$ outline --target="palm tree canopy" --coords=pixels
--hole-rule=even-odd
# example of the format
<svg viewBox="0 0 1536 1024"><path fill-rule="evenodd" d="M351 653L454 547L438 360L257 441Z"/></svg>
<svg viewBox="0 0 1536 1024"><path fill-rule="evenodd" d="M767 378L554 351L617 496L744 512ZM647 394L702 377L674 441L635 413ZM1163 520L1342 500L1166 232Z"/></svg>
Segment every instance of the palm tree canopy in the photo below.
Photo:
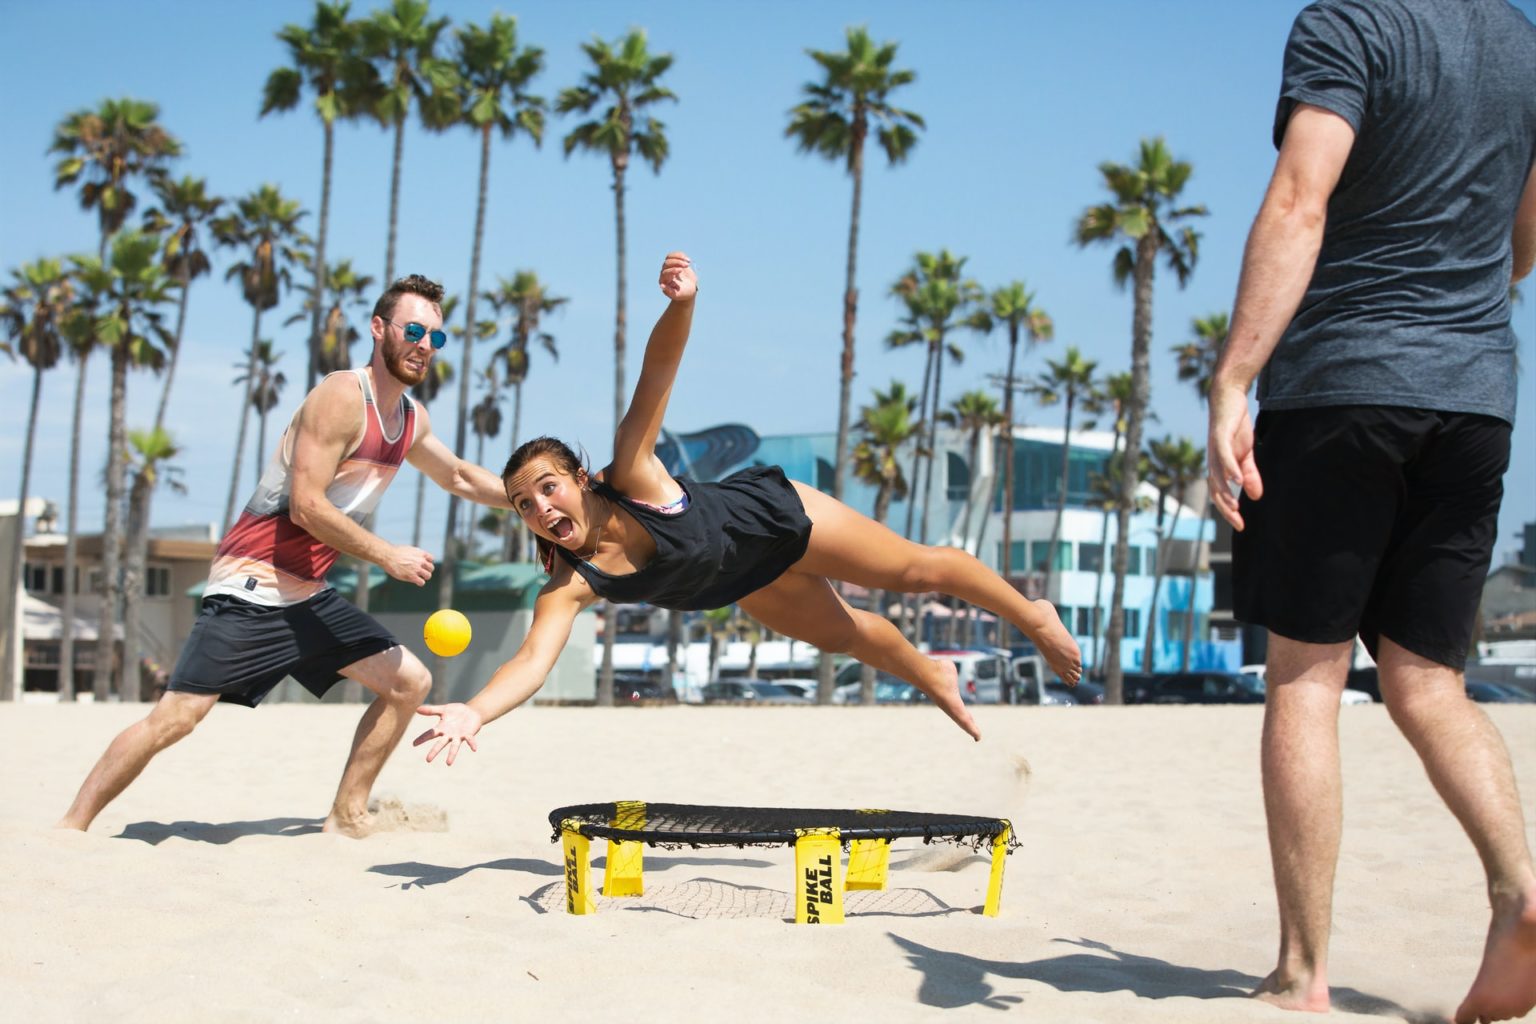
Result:
<svg viewBox="0 0 1536 1024"><path fill-rule="evenodd" d="M1192 320L1194 338L1172 348L1177 358L1178 380L1193 383L1202 399L1208 398L1215 366L1229 333L1229 313L1219 312L1203 317L1197 317Z"/></svg>
<svg viewBox="0 0 1536 1024"><path fill-rule="evenodd" d="M178 493L185 493L185 487L179 480L181 469L168 463L183 451L171 433L162 427L145 430L129 430L127 434L129 443L128 452L130 460L129 469L137 476L142 476L152 488L162 482Z"/></svg>
<svg viewBox="0 0 1536 1024"><path fill-rule="evenodd" d="M366 100L369 89L375 85L371 68L361 54L359 25L349 19L350 3L345 0L333 3L317 0L313 23L308 27L296 24L285 25L276 35L289 51L291 65L273 70L265 83L259 117L275 111L288 111L297 107L306 84L314 96L314 110L324 124L329 125L354 113Z"/></svg>
<svg viewBox="0 0 1536 1024"><path fill-rule="evenodd" d="M217 218L212 225L216 242L223 246L246 250L250 255L229 268L225 279L240 278L245 301L258 311L277 306L282 289L291 283L291 267L305 261L309 239L298 227L298 222L307 215L298 201L285 198L274 184L266 184L236 201L236 212Z"/></svg>
<svg viewBox="0 0 1536 1024"><path fill-rule="evenodd" d="M1021 329L1030 343L1054 340L1054 325L1051 316L1035 304L1035 294L1021 281L1014 281L994 290L988 298L990 317L993 323L1015 325Z"/></svg>
<svg viewBox="0 0 1536 1024"><path fill-rule="evenodd" d="M65 342L63 326L75 297L74 283L60 260L44 258L23 265L12 271L12 280L5 288L0 303L0 320L15 352L38 372L54 368L62 354Z"/></svg>
<svg viewBox="0 0 1536 1024"><path fill-rule="evenodd" d="M790 120L784 135L797 141L799 152L818 154L829 160L844 162L851 174L872 122L877 125L877 136L891 166L904 162L918 143L915 129L925 128L922 116L887 103L889 93L916 80L915 71L893 68L898 43L875 44L864 27L852 27L846 30L847 49L840 52L812 50L805 51L824 70L823 82L803 85L804 100L789 111Z"/></svg>
<svg viewBox="0 0 1536 1024"><path fill-rule="evenodd" d="M921 438L923 424L913 418L917 408L918 397L909 394L901 382L893 381L888 392L874 391L874 403L862 407L858 424L860 437L853 450L852 459L855 477L872 486L890 486L893 499L904 500L908 492L908 483L900 468L896 453L902 446Z"/></svg>
<svg viewBox="0 0 1536 1024"><path fill-rule="evenodd" d="M160 262L160 239L152 234L130 230L119 233L113 240L109 259L105 264L90 256L74 256L75 274L87 293L83 301L96 311L90 327L96 341L110 349L121 349L135 365L148 366L158 372L163 365L165 350L171 346L171 334L164 325L160 306L171 300L173 284Z"/></svg>
<svg viewBox="0 0 1536 1024"><path fill-rule="evenodd" d="M508 383L521 383L526 377L528 366L528 346L536 341L557 362L559 355L556 339L552 334L539 329L542 316L563 306L570 301L567 297L553 296L534 271L518 270L511 279L499 278L497 287L482 294L498 315L510 311L512 315L509 340L492 354L492 361L501 361L504 380Z"/></svg>
<svg viewBox="0 0 1536 1024"><path fill-rule="evenodd" d="M1204 205L1175 206L1192 172L1192 164L1172 158L1162 137L1141 140L1137 162L1133 167L1105 161L1099 168L1105 185L1113 197L1111 202L1091 206L1083 212L1074 230L1074 240L1080 247L1099 242L1122 242L1112 265L1113 279L1123 288L1136 265L1135 243L1151 232L1156 235L1159 249L1182 287L1187 281L1197 260L1199 233L1187 225L1170 235L1170 229L1176 221L1209 214Z"/></svg>
<svg viewBox="0 0 1536 1024"><path fill-rule="evenodd" d="M607 154L617 167L626 166L630 152L638 152L657 174L670 153L663 122L651 116L638 117L642 110L664 100L677 101L677 97L658 80L673 65L671 54L650 54L644 30L632 30L614 46L599 38L581 45L593 65L578 85L560 91L555 106L559 114L590 113L606 98L613 100L599 118L581 123L563 138L563 149L567 158L576 148Z"/></svg>
<svg viewBox="0 0 1536 1024"><path fill-rule="evenodd" d="M371 112L382 125L397 125L405 120L414 102L418 105L424 126L430 129L445 129L457 119L457 72L452 62L435 55L438 39L449 24L449 17L429 18L428 0L393 0L388 8L377 10L359 25L361 53L375 62L380 75L376 94L372 96Z"/></svg>
<svg viewBox="0 0 1536 1024"><path fill-rule="evenodd" d="M273 342L267 338L257 342L254 352L248 353L247 360L234 364L242 372L235 377L233 382L238 385L249 383L249 389L251 405L259 414L266 414L278 404L286 384L286 376L276 368L284 353L274 350Z"/></svg>
<svg viewBox="0 0 1536 1024"><path fill-rule="evenodd" d="M964 393L953 401L950 408L940 414L941 421L969 434L977 433L981 430L1002 425L1004 421L1002 412L993 396L981 390L973 390Z"/></svg>
<svg viewBox="0 0 1536 1024"><path fill-rule="evenodd" d="M179 282L188 282L211 271L211 264L201 234L202 227L213 219L224 202L222 198L208 195L205 179L187 176L179 180L164 177L151 183L160 204L146 211L144 218L145 229L163 236L162 263L167 272Z"/></svg>
<svg viewBox="0 0 1536 1024"><path fill-rule="evenodd" d="M1189 438L1166 436L1150 443L1146 453L1150 470L1149 479L1161 489L1172 493L1177 500L1183 503L1190 484L1199 479L1204 472L1205 451L1194 444Z"/></svg>
<svg viewBox="0 0 1536 1024"><path fill-rule="evenodd" d="M69 115L56 128L50 151L63 154L55 169L55 189L63 188L84 178L79 197L83 209L96 209L103 237L117 233L137 203L126 183L136 176L145 176L152 182L165 173L165 162L181 154L181 143L158 122L159 107L155 103L125 98L103 100L96 109L81 109Z"/></svg>
<svg viewBox="0 0 1536 1024"><path fill-rule="evenodd" d="M494 127L506 139L510 139L520 130L528 134L537 146L541 144L545 123L546 100L528 92L528 84L544 69L544 51L536 46L518 50L516 18L494 13L485 28L471 24L456 30L461 120L476 128Z"/></svg>
<svg viewBox="0 0 1536 1024"><path fill-rule="evenodd" d="M1052 405L1070 396L1075 399L1088 397L1095 392L1097 361L1084 359L1077 346L1070 346L1061 361L1047 360L1048 369L1037 376L1025 389L1044 406Z"/></svg>
<svg viewBox="0 0 1536 1024"><path fill-rule="evenodd" d="M987 332L991 326L990 314L980 305L986 296L978 283L962 276L967 257L956 257L945 249L937 253L919 252L915 255L914 264L891 288L891 294L902 301L907 310L901 326L887 336L887 347L896 348L923 342L931 347L938 346L950 330L961 327ZM964 351L952 342L944 341L944 348L955 363L963 361Z"/></svg>
<svg viewBox="0 0 1536 1024"><path fill-rule="evenodd" d="M325 276L327 296L330 300L320 319L321 330L314 356L317 374L323 375L351 367L351 348L363 337L349 312L357 313L368 309L375 279L354 269L350 258L329 265ZM312 283L300 283L296 286L303 297L301 308L283 322L285 326L311 319L313 314L315 287ZM296 262L307 268L313 262L313 253L306 250L296 252Z"/></svg>

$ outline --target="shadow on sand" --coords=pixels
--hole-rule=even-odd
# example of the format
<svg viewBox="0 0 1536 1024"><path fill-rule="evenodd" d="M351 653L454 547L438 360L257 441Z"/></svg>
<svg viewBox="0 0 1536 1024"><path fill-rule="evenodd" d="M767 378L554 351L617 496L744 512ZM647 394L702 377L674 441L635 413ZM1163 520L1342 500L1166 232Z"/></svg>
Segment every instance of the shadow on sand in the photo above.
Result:
<svg viewBox="0 0 1536 1024"><path fill-rule="evenodd" d="M264 835L298 836L322 832L323 818L271 818L259 820L218 823L191 821L129 823L115 838L131 839L155 845L172 838L222 845L247 836Z"/></svg>
<svg viewBox="0 0 1536 1024"><path fill-rule="evenodd" d="M933 948L889 932L891 940L905 953L911 965L923 975L918 994L922 1004L943 1008L978 1005L1004 1010L1024 1001L1020 996L998 994L988 976L1038 982L1064 992L1108 993L1123 990L1145 1000L1178 997L1202 999L1247 998L1262 979L1233 969L1213 970L1186 966L1117 950L1104 943L1084 939L1056 941L1085 950L1030 962L995 961ZM1392 1001L1350 989L1334 988L1331 992L1334 1009L1397 1018L1413 1024L1443 1024L1443 1016L1411 1011Z"/></svg>

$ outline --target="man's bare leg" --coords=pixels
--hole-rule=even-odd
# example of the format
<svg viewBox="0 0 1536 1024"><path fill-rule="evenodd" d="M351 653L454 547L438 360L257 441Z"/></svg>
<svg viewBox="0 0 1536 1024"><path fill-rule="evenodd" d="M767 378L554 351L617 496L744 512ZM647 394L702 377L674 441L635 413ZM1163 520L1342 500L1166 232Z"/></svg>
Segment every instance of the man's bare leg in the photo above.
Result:
<svg viewBox="0 0 1536 1024"><path fill-rule="evenodd" d="M389 755L393 752L431 687L430 673L408 649L398 646L356 662L342 670L342 674L358 681L377 695L359 721L333 804L323 826L323 830L360 838L373 831L373 819L367 808L372 787Z"/></svg>
<svg viewBox="0 0 1536 1024"><path fill-rule="evenodd" d="M1455 1018L1458 1024L1520 1017L1536 1006L1536 877L1526 839L1523 815L1509 754L1500 734L1480 707L1466 697L1462 673L1414 654L1383 637L1379 662L1381 692L1396 723L1418 753L1433 785L1473 842L1487 875L1492 917L1481 967Z"/></svg>
<svg viewBox="0 0 1536 1024"><path fill-rule="evenodd" d="M1257 998L1285 1009L1326 1012L1330 1006L1326 966L1331 925L1332 895L1342 827L1342 791L1337 724L1341 692L1346 682L1352 643L1318 645L1291 640L1269 633L1266 704L1262 743L1263 788L1280 921L1280 944L1277 966L1254 993Z"/></svg>
<svg viewBox="0 0 1536 1024"><path fill-rule="evenodd" d="M164 694L145 718L128 727L116 736L86 778L67 812L54 827L85 831L99 813L137 777L156 754L188 735L217 701L217 696L172 691Z"/></svg>

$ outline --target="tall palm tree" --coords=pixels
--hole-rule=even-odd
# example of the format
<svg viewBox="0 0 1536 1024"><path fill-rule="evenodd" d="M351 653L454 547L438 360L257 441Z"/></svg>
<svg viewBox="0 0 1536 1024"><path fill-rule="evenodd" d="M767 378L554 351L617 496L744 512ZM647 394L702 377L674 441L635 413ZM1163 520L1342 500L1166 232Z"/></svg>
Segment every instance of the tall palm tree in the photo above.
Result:
<svg viewBox="0 0 1536 1024"><path fill-rule="evenodd" d="M320 377L353 367L352 347L364 337L355 323L370 309L375 278L354 270L351 259L345 259L331 265L323 276L326 283L329 305L321 317L319 331L310 347L310 366ZM312 319L316 293L313 284L297 284L297 290L303 295L302 308L284 321L284 327L307 319ZM296 256L299 263L307 267L313 260L313 253L298 251Z"/></svg>
<svg viewBox="0 0 1536 1024"><path fill-rule="evenodd" d="M1060 540L1069 485L1072 422L1075 409L1080 402L1091 400L1096 394L1098 383L1095 373L1098 361L1084 359L1076 346L1070 346L1061 361L1047 360L1048 370L1038 375L1033 382L1026 385L1026 389L1043 407L1062 403L1064 410L1064 422L1060 474L1056 511L1044 566L1034 565L1034 571L1045 570L1044 595L1049 597L1057 559L1057 546Z"/></svg>
<svg viewBox="0 0 1536 1024"><path fill-rule="evenodd" d="M851 455L854 478L876 488L873 516L876 522L885 523L891 500L905 500L909 485L901 470L897 454L905 444L920 444L923 424L914 418L918 406L917 399L908 394L902 382L893 381L886 393L875 388L873 404L861 408L859 427L860 435ZM866 665L861 676L861 703L874 703L874 667ZM876 614L884 616L885 592L876 588L870 595L870 610Z"/></svg>
<svg viewBox="0 0 1536 1024"><path fill-rule="evenodd" d="M1100 643L1105 618L1101 613L1104 576L1110 560L1107 544L1110 515L1119 507L1122 483L1121 461L1121 440L1124 434L1125 419L1133 390L1131 375L1127 372L1109 375L1102 383L1096 401L1097 411L1111 414L1113 426L1112 447L1105 474L1090 474L1090 489L1094 496L1094 505L1100 509L1103 516L1099 546L1099 561L1092 618L1094 644L1092 665L1097 676L1103 679L1103 661Z"/></svg>
<svg viewBox="0 0 1536 1024"><path fill-rule="evenodd" d="M422 124L430 130L444 130L455 121L457 113L453 90L457 81L453 62L436 56L437 41L450 22L447 17L430 19L428 0L392 0L388 8L375 11L359 25L362 54L375 64L379 83L370 96L373 117L394 132L387 242L383 281L388 285L394 277L399 201L405 124L414 105L420 112Z"/></svg>
<svg viewBox="0 0 1536 1024"><path fill-rule="evenodd" d="M62 332L62 323L73 300L73 283L59 259L41 259L15 269L0 301L0 319L11 347L33 368L33 378L23 450L17 526L12 539L6 593L15 594L19 588L23 552L23 529L43 374L57 365L65 344ZM22 687L22 678L0 680L0 700L18 700ZM16 631L7 628L4 654L7 673L15 660Z"/></svg>
<svg viewBox="0 0 1536 1024"><path fill-rule="evenodd" d="M1006 373L1003 381L1005 434L1004 463L1004 495L1001 573L1006 577L1011 574L1012 517L1014 506L1014 436L1016 422L1013 405L1017 376L1018 345L1022 334L1027 342L1026 355L1038 342L1048 342L1054 338L1054 326L1050 315L1036 305L1034 295L1022 281L1014 281L993 291L989 298L992 325L1005 324L1008 330L1009 353ZM1004 624L1005 635L1012 627Z"/></svg>
<svg viewBox="0 0 1536 1024"><path fill-rule="evenodd" d="M149 492L162 483L179 493L185 493L186 488L179 479L180 469L169 463L181 450L169 432L158 426L146 431L128 430L129 446L127 456L133 471L133 480L130 488L128 529L129 551L147 551ZM141 660L139 652L141 601L138 597L144 576L144 563L141 557L135 566L131 564L125 578L130 582L124 589L130 599L125 601L123 653L124 678L121 690L123 699L143 700L152 697L142 685Z"/></svg>
<svg viewBox="0 0 1536 1024"><path fill-rule="evenodd" d="M256 411L258 419L257 440L252 474L259 480L265 466L265 439L268 414L281 401L281 394L286 385L286 377L277 367L284 353L274 350L273 342L267 338L256 342L254 351L247 354L246 362L236 364L235 368L241 371L232 381L236 386L245 384L251 407Z"/></svg>
<svg viewBox="0 0 1536 1024"><path fill-rule="evenodd" d="M1162 494L1171 495L1177 504L1164 540L1172 540L1191 484L1199 479L1203 471L1205 452L1188 439L1166 437L1150 443L1147 454L1152 478L1160 490L1158 518L1162 520L1163 510ZM1156 557L1153 590L1147 626L1142 668L1146 672L1155 671L1158 604L1160 586L1165 573L1165 558Z"/></svg>
<svg viewBox="0 0 1536 1024"><path fill-rule="evenodd" d="M374 97L378 86L369 64L362 54L358 24L349 19L349 0L317 1L311 25L287 24L276 35L288 50L290 65L273 70L265 83L259 116L296 109L306 88L313 97L313 107L323 129L322 181L314 258L310 265L313 277L310 306L311 327L309 339L310 365L307 370L306 391L313 388L319 371L321 324L327 290L327 253L335 121L355 119Z"/></svg>
<svg viewBox="0 0 1536 1024"><path fill-rule="evenodd" d="M94 331L111 356L108 456L106 478L106 519L103 543L103 587L94 690L97 699L104 701L109 694L120 598L132 603L137 599L138 579L119 579L123 528L122 515L127 461L126 412L127 375L130 365L146 365L161 369L171 338L159 308L173 300L174 284L160 262L160 240L156 235L130 230L120 232L112 242L110 260L104 264L92 257L76 258L77 272L84 287L94 294L98 305ZM136 692L126 661L120 695Z"/></svg>
<svg viewBox="0 0 1536 1024"><path fill-rule="evenodd" d="M962 549L971 549L970 531L975 495L974 481L977 474L983 434L987 437L988 444L992 445L992 434L1004 421L1002 413L993 397L980 389L963 393L950 407L939 414L944 423L963 432L967 439L967 465L973 484L967 493L963 511L960 535ZM959 599L952 597L950 601L951 615L948 623L949 643L953 647L957 640L959 621ZM971 606L972 622L975 609Z"/></svg>
<svg viewBox="0 0 1536 1024"><path fill-rule="evenodd" d="M851 395L854 369L857 298L856 275L864 164L864 146L872 126L891 166L902 164L917 144L916 130L926 127L920 115L889 104L890 93L916 80L915 71L892 68L898 44L890 41L876 46L864 27L846 29L846 51L805 51L823 72L822 82L803 84L804 100L790 110L785 136L796 140L798 149L844 165L853 184L846 260L838 414L832 495L841 500L849 438Z"/></svg>
<svg viewBox="0 0 1536 1024"><path fill-rule="evenodd" d="M1133 390L1127 417L1126 440L1129 452L1141 451L1144 418L1150 402L1150 363L1153 289L1156 261L1161 256L1183 287L1197 260L1199 234L1191 227L1174 228L1178 221L1208 213L1204 205L1176 206L1193 170L1189 163L1173 159L1161 137L1141 141L1137 162L1130 166L1105 161L1098 169L1112 201L1085 208L1075 228L1074 239L1080 247L1099 242L1117 246L1111 268L1118 287L1133 282L1132 354L1131 367ZM1131 504L1139 477L1133 466L1122 478L1122 500L1117 512L1117 542L1114 559L1114 586L1109 627L1106 701L1120 703L1123 697L1120 643L1124 628L1124 584L1127 567Z"/></svg>
<svg viewBox="0 0 1536 1024"><path fill-rule="evenodd" d="M214 221L215 239L220 245L242 251L245 256L230 267L225 279L239 278L244 300L254 311L249 356L253 360L258 350L262 314L278 305L284 291L291 286L292 267L301 264L310 242L298 226L305 213L297 200L285 198L274 184L266 184L236 201L236 212ZM240 415L228 494L222 528L227 531L236 517L246 429L256 380L253 363L244 379L246 390L240 402Z"/></svg>
<svg viewBox="0 0 1536 1024"><path fill-rule="evenodd" d="M498 365L503 382L511 386L513 394L510 444L513 448L520 443L521 390L530 367L529 344L535 341L557 362L559 357L558 346L554 335L540 328L544 315L564 306L570 299L552 295L534 271L518 270L511 279L499 278L496 288L484 294L499 319L505 314L511 314L510 335L505 344L493 351L492 360ZM510 531L507 541L509 550L517 552L520 559L526 550L526 528L519 517L509 517L506 522Z"/></svg>
<svg viewBox="0 0 1536 1024"><path fill-rule="evenodd" d="M75 110L56 127L50 151L62 155L54 171L56 189L79 183L81 208L98 212L99 237L96 258L99 264L106 265L109 238L121 228L138 203L132 186L141 181L153 183L165 175L168 162L181 154L181 143L158 121L159 107L154 103L124 98L103 100L95 109ZM65 587L61 641L61 677L73 678L75 581L77 565L80 422L89 354L96 344L90 320L83 312L72 320L72 347L78 359L75 418L71 439L69 498L66 514ZM115 606L119 592L117 575L121 536L115 521L111 523L103 544L107 604Z"/></svg>
<svg viewBox="0 0 1536 1024"><path fill-rule="evenodd" d="M614 430L622 418L625 399L626 265L625 177L633 154L638 154L657 174L670 153L664 124L646 111L662 101L677 101L677 96L659 82L674 60L670 54L651 54L644 30L633 30L613 45L599 38L581 45L593 66L576 86L561 90L555 108L562 115L591 113L601 104L608 104L599 117L580 123L562 139L565 157L579 149L607 156L611 165L615 206L616 242L615 369ZM615 615L608 615L609 625L604 631L602 665L596 696L599 706L613 705L612 666Z"/></svg>
<svg viewBox="0 0 1536 1024"><path fill-rule="evenodd" d="M1228 337L1230 326L1228 312L1218 312L1192 319L1193 339L1172 348L1178 360L1178 379L1189 383L1195 388L1203 407L1207 402L1216 363ZM1189 605L1186 610L1183 648L1181 658L1181 670L1188 670L1193 635L1195 590L1192 584L1189 593ZM1197 536L1197 545L1203 543L1206 523L1209 519L1210 499L1208 494L1201 507L1201 515Z"/></svg>
<svg viewBox="0 0 1536 1024"><path fill-rule="evenodd" d="M211 265L204 237L207 228L225 200L208 194L205 179L186 176L179 180L161 178L152 184L159 203L145 213L144 228L162 237L162 265L178 288L178 309L154 423L156 429L163 425L186 322L190 282L210 272Z"/></svg>
<svg viewBox="0 0 1536 1024"><path fill-rule="evenodd" d="M424 406L430 406L445 385L452 382L454 373L452 365L449 361L433 359L429 365L427 374L419 384L413 386L411 390L412 398ZM426 476L417 472L417 487L413 525L412 546L420 547L421 542L421 531L424 508ZM458 330L449 325L457 306L458 298L453 295L445 295L441 303L444 329L456 334Z"/></svg>
<svg viewBox="0 0 1536 1024"><path fill-rule="evenodd" d="M499 436L502 423L501 401L499 391L499 383L494 367L489 367L479 375L485 390L482 400L471 409L471 418L472 428L477 440L476 463L483 464L484 459L484 444L486 439Z"/></svg>

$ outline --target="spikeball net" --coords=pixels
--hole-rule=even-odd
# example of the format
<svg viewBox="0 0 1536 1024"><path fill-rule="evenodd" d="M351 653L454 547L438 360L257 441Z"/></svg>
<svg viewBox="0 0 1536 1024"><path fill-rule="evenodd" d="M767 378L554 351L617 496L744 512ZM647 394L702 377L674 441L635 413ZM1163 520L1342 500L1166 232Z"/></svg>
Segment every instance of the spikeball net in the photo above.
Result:
<svg viewBox="0 0 1536 1024"><path fill-rule="evenodd" d="M891 841L910 838L968 846L977 851L990 847L992 862L983 914L995 917L999 910L1005 857L1020 845L1006 818L880 809L757 808L618 801L562 807L549 813L553 841L563 843L567 912L578 915L595 913L597 904L589 880L590 841L597 838L608 841L603 897L643 896L643 846L677 849L711 846L793 846L795 850L795 881L791 891L796 923L841 923L844 918L844 894L846 890L885 889Z"/></svg>

